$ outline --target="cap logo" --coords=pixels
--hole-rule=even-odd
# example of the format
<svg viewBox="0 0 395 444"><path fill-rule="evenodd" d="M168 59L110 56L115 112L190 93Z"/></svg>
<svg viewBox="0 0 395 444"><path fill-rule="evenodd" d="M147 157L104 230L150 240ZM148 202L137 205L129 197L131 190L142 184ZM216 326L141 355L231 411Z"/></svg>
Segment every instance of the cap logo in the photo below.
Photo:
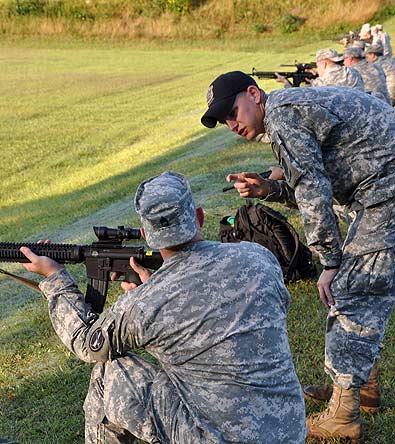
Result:
<svg viewBox="0 0 395 444"><path fill-rule="evenodd" d="M210 106L214 99L214 96L213 85L211 84L208 89L206 98L207 102L207 105Z"/></svg>

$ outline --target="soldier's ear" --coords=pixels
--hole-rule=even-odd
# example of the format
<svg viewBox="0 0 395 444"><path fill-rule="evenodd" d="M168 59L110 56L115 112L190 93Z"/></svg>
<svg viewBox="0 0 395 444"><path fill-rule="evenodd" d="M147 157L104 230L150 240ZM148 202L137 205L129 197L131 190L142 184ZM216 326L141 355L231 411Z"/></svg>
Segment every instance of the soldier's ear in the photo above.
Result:
<svg viewBox="0 0 395 444"><path fill-rule="evenodd" d="M261 90L257 87L253 85L251 85L247 88L247 92L253 97L255 103L257 104L261 103Z"/></svg>
<svg viewBox="0 0 395 444"><path fill-rule="evenodd" d="M146 238L145 231L143 227L140 228L141 237L145 240L146 240Z"/></svg>

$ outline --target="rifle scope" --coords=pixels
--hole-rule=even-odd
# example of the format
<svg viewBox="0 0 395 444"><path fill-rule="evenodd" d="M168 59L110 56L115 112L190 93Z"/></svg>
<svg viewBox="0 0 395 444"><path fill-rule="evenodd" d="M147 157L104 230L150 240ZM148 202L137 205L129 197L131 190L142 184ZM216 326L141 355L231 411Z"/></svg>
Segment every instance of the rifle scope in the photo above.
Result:
<svg viewBox="0 0 395 444"><path fill-rule="evenodd" d="M117 228L111 228L103 226L94 226L93 228L97 238L101 241L116 240L120 241L125 240L136 240L141 238L141 234L139 229L135 229L131 227L118 226Z"/></svg>

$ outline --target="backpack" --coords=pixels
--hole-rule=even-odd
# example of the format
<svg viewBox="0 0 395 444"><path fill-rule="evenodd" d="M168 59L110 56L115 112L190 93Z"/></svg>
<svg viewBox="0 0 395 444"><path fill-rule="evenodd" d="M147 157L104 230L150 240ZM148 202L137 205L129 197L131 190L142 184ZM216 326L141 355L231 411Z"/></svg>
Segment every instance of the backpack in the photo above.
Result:
<svg viewBox="0 0 395 444"><path fill-rule="evenodd" d="M277 258L281 266L285 282L295 281L301 279L308 279L316 276L316 268L312 260L312 254L308 247L303 244L299 239L297 232L282 214L263 204L255 204L250 203L239 208L234 218L231 216L226 216L220 220L220 230L219 234L222 242L232 242L249 241L259 243L271 251Z"/></svg>

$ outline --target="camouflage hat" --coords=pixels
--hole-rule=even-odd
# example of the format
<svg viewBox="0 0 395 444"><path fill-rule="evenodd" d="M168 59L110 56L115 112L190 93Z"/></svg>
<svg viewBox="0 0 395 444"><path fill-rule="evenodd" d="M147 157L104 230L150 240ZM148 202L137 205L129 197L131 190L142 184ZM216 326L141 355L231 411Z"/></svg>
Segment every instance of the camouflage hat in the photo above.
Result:
<svg viewBox="0 0 395 444"><path fill-rule="evenodd" d="M146 180L140 184L136 192L135 199L135 207L136 211L140 216L142 225L144 229L147 243L151 248L160 249L173 247L190 241L196 233L198 228L198 224L196 216L196 209L189 184L185 176L179 173L171 171L165 171L164 173Z"/></svg>
<svg viewBox="0 0 395 444"><path fill-rule="evenodd" d="M370 45L365 48L365 54L375 54L382 55L383 53L383 47L381 43L379 42L376 43L372 45Z"/></svg>
<svg viewBox="0 0 395 444"><path fill-rule="evenodd" d="M316 61L319 62L328 59L334 62L339 62L343 60L343 57L338 54L335 50L328 48L320 50L316 53Z"/></svg>
<svg viewBox="0 0 395 444"><path fill-rule="evenodd" d="M357 58L361 59L366 57L365 56L363 49L359 47L351 46L353 47L348 47L344 50L343 55L344 58L348 58L350 57Z"/></svg>
<svg viewBox="0 0 395 444"><path fill-rule="evenodd" d="M370 32L371 31L371 27L369 23L366 23L362 25L359 35L364 35Z"/></svg>
<svg viewBox="0 0 395 444"><path fill-rule="evenodd" d="M366 42L362 40L355 40L357 41L353 41L352 44L349 45L349 47L357 47L362 49L363 50L364 50L366 46Z"/></svg>

